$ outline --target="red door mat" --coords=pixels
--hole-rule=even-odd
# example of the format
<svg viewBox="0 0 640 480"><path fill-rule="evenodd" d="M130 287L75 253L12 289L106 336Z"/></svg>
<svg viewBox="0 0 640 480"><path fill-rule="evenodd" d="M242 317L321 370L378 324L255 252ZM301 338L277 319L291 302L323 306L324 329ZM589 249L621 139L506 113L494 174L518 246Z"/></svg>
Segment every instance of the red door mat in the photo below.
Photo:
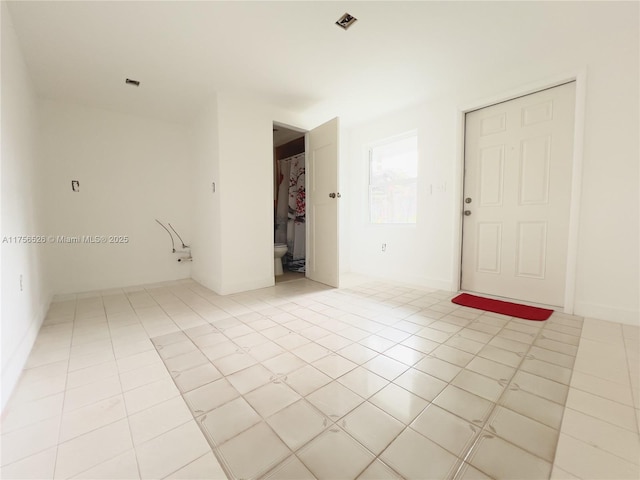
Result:
<svg viewBox="0 0 640 480"><path fill-rule="evenodd" d="M548 319L553 312L553 310L497 300L480 297L466 293L462 293L451 300L453 303L464 306L524 319L538 321L543 321Z"/></svg>

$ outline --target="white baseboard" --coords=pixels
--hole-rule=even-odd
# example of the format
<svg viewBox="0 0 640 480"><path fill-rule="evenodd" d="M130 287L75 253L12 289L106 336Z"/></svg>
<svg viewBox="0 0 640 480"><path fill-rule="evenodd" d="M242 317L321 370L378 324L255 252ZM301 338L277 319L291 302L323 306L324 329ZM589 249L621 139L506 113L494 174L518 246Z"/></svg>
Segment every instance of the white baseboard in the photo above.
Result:
<svg viewBox="0 0 640 480"><path fill-rule="evenodd" d="M457 289L452 291L452 281L448 280L436 279L424 276L414 275L380 275L379 273L360 271L354 271L344 275L359 275L367 277L372 280L383 281L388 281L410 287L448 291L447 292L457 291Z"/></svg>
<svg viewBox="0 0 640 480"><path fill-rule="evenodd" d="M574 311L574 315L585 317L589 317L608 321L612 321L629 325L640 326L640 312L632 310L605 305L594 304L586 302L580 302L576 301Z"/></svg>
<svg viewBox="0 0 640 480"><path fill-rule="evenodd" d="M275 277L267 277L259 280L255 280L247 282L227 283L221 284L219 289L214 291L220 295L227 295L269 287L275 285Z"/></svg>

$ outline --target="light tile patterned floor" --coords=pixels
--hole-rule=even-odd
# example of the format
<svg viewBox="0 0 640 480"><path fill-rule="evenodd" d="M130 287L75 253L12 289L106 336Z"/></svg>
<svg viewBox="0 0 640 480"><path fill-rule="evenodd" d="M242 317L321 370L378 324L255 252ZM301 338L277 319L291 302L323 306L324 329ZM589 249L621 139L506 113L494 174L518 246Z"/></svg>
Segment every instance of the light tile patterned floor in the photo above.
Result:
<svg viewBox="0 0 640 480"><path fill-rule="evenodd" d="M350 288L331 289L305 279L223 298L192 281L186 281L58 297L51 306L22 377L2 418L2 479L15 478L149 478L337 479L605 478L639 478L639 328L554 313L547 322L529 322L452 305L450 293L370 281Z"/></svg>

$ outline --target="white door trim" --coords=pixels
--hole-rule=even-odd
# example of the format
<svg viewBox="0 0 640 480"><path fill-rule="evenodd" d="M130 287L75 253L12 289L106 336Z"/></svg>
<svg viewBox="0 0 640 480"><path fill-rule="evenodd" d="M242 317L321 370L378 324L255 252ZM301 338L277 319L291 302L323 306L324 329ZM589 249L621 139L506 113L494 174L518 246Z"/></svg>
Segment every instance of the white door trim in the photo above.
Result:
<svg viewBox="0 0 640 480"><path fill-rule="evenodd" d="M572 189L570 202L567 259L565 282L565 290L564 313L573 314L574 309L579 226L580 204L581 199L584 133L586 100L587 76L586 69L561 75L517 88L492 97L481 99L458 108L457 137L457 159L455 173L456 177L454 197L454 211L459 217L458 227L454 233L454 242L458 247L453 259L452 270L454 274L452 290L459 291L461 283L462 251L462 223L464 172L465 118L466 113L472 111L574 81L576 82L576 87L572 176Z"/></svg>

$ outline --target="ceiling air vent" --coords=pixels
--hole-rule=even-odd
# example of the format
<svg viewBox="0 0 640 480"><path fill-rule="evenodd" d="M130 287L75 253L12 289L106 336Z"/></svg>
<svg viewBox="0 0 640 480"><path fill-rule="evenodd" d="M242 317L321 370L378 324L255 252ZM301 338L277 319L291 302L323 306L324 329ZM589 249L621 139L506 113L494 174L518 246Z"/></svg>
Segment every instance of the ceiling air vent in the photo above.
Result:
<svg viewBox="0 0 640 480"><path fill-rule="evenodd" d="M336 25L337 25L345 30L346 30L358 20L353 16L348 13L346 13L336 21Z"/></svg>
<svg viewBox="0 0 640 480"><path fill-rule="evenodd" d="M132 85L137 87L140 85L140 81L135 80L127 78L126 77L125 83L129 85Z"/></svg>

